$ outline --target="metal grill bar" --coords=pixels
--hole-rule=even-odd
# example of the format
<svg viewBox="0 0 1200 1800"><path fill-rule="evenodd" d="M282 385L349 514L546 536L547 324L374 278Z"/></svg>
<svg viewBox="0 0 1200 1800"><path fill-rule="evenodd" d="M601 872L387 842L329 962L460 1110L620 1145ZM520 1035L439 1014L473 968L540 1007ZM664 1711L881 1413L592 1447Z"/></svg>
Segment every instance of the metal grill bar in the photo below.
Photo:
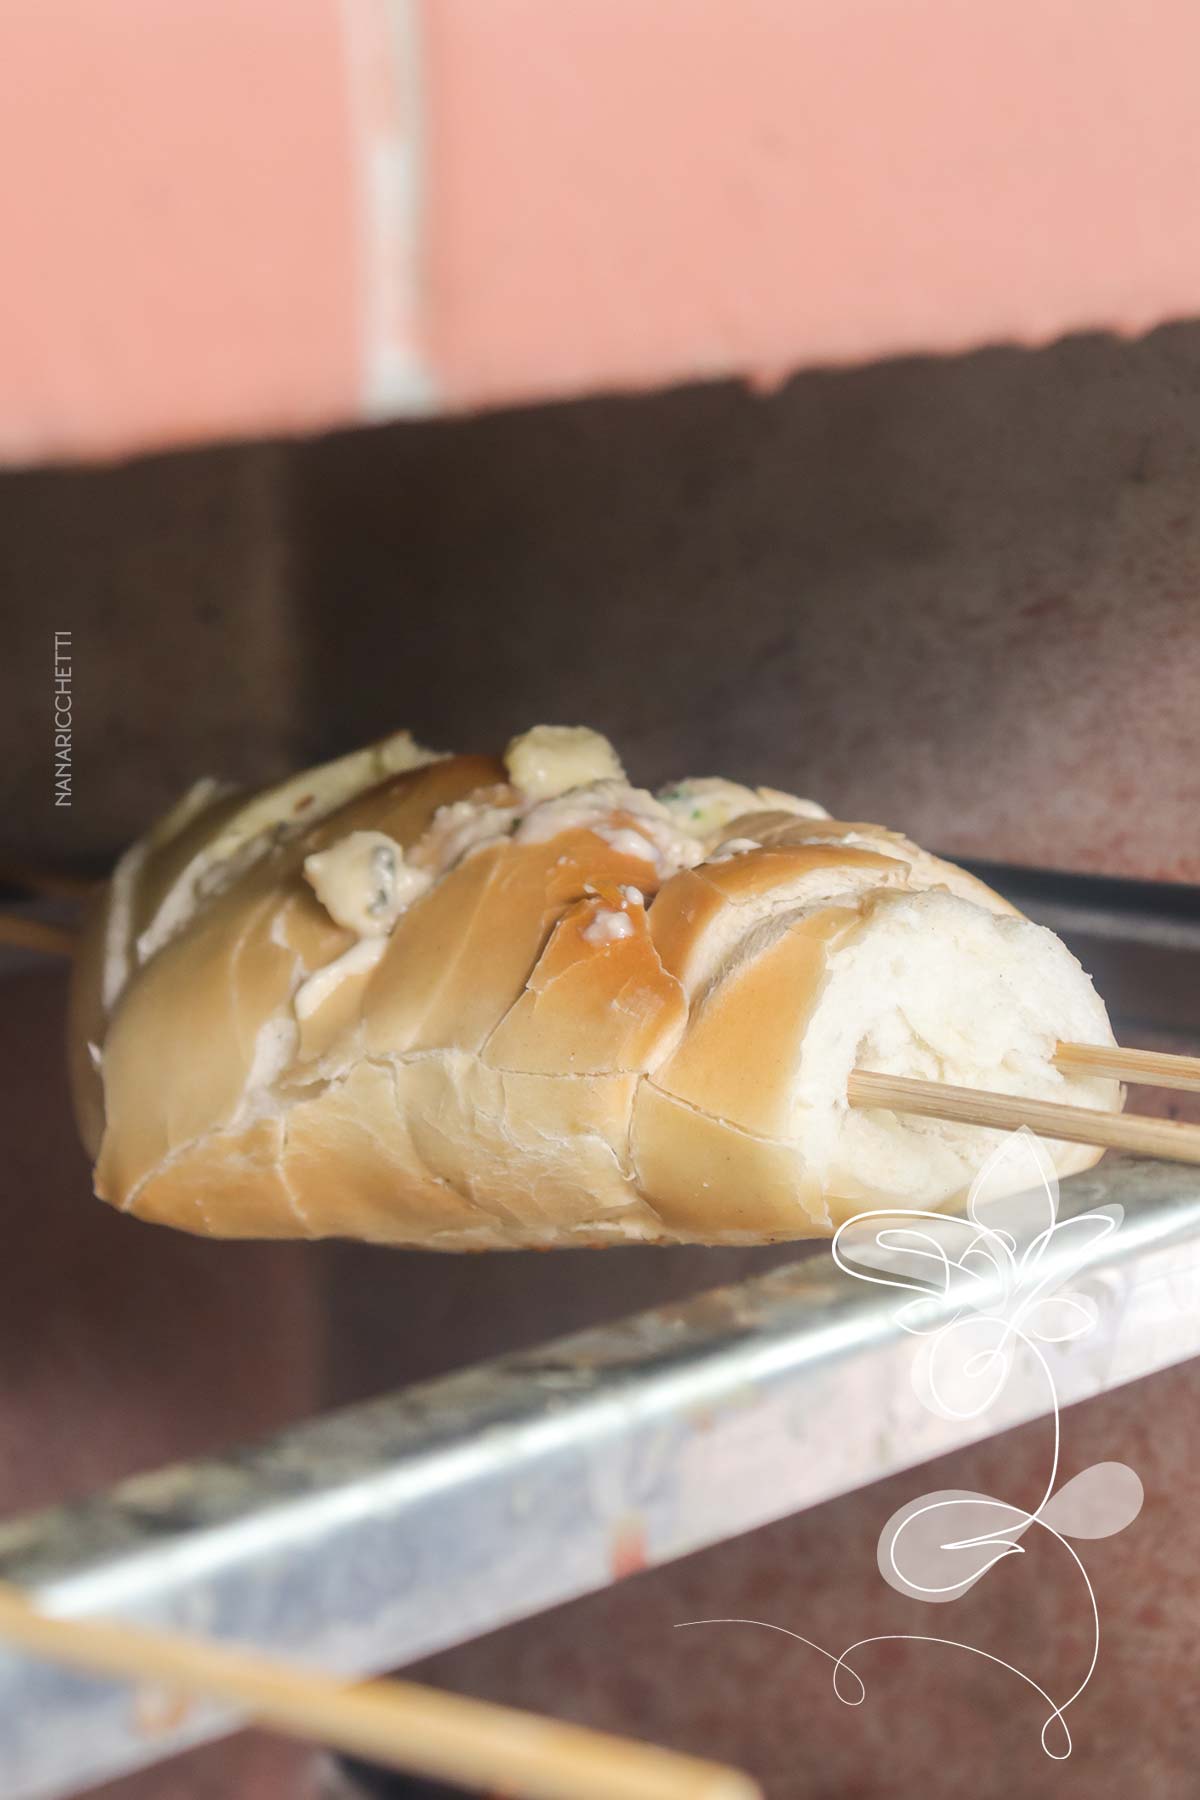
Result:
<svg viewBox="0 0 1200 1800"><path fill-rule="evenodd" d="M634 1566L659 1564L884 1477L1046 1410L1030 1391L1013 1390L981 1421L950 1423L922 1407L909 1377L918 1342L894 1324L895 1295L842 1274L822 1253L744 1283L313 1421L230 1457L179 1466L128 1482L106 1495L0 1526L0 1578L28 1585L57 1613L113 1613L240 1641L349 1674L389 1669L611 1583ZM1061 1402L1076 1402L1200 1353L1200 1171L1115 1158L1063 1185L1062 1217L1114 1200L1125 1206L1125 1225L1096 1250L1086 1278L1101 1317L1089 1337L1049 1350ZM148 1736L127 1690L0 1652L0 1791L10 1800L64 1794L231 1728L235 1722L199 1708Z"/></svg>

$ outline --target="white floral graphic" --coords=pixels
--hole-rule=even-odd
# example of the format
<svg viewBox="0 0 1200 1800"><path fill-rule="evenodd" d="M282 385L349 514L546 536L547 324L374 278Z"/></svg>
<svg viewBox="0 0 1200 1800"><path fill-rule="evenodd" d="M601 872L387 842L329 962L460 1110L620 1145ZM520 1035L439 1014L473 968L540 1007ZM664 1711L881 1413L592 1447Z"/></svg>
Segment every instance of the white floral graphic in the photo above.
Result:
<svg viewBox="0 0 1200 1800"><path fill-rule="evenodd" d="M815 1649L834 1663L833 1690L845 1704L860 1705L866 1687L847 1659L868 1645L901 1639L950 1646L998 1664L1032 1688L1050 1708L1041 1733L1042 1748L1055 1761L1071 1755L1072 1742L1065 1715L1090 1682L1099 1657L1099 1614L1090 1580L1070 1540L1111 1536L1136 1519L1144 1494L1137 1474L1121 1462L1098 1462L1057 1488L1061 1432L1057 1395L1045 1348L1085 1337L1097 1321L1095 1302L1067 1286L1100 1241L1118 1228L1123 1210L1113 1204L1060 1221L1058 1178L1046 1150L1024 1129L1006 1138L972 1184L964 1217L895 1208L862 1213L844 1224L833 1239L833 1257L848 1274L909 1294L894 1316L902 1329L922 1339L911 1376L920 1402L943 1418L962 1422L982 1417L1016 1383L1039 1385L1049 1396L1054 1443L1045 1491L1032 1511L982 1493L940 1489L905 1503L884 1525L878 1544L878 1565L885 1580L902 1595L937 1605L958 1599L1000 1562L1026 1552L1022 1537L1035 1526L1065 1551L1079 1571L1092 1621L1092 1654L1073 1691L1059 1702L1018 1667L979 1647L950 1638L901 1633L858 1639L838 1656L785 1627L765 1625ZM754 1620L696 1620L688 1624L756 1624Z"/></svg>

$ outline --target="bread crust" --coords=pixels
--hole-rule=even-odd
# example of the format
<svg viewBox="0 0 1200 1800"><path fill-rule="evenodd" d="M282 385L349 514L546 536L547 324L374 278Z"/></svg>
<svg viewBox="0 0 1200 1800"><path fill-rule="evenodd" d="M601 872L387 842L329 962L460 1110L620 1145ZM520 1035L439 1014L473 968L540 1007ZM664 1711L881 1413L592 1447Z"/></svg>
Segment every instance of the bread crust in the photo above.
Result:
<svg viewBox="0 0 1200 1800"><path fill-rule="evenodd" d="M1121 1104L1115 1083L1069 1083L1048 1066L1056 1029L1111 1043L1105 1013L1068 953L975 879L883 828L814 817L781 794L693 839L649 796L609 779L560 795L523 796L499 758L406 753L395 738L309 783L322 802L304 818L305 777L250 799L213 788L193 797L127 856L90 913L71 1000L71 1068L76 1107L100 1197L141 1218L204 1234L232 1237L344 1236L454 1250L643 1242L749 1243L825 1233L886 1179L889 1139L856 1150L838 1095L819 1092L805 1055L833 1032L842 988L863 1015L863 1042L904 1058L902 1011L883 979L864 989L855 969L884 966L891 933L905 956L967 958L976 993L1006 1006L1017 989L1023 1062L1011 1079L1109 1110ZM305 861L367 831L422 873L394 924L362 938L330 916L305 878ZM928 1137L928 1204L947 1204L989 1152L994 1133ZM895 1139L911 1183L920 1186L921 1139ZM1060 1146L1062 1168L1088 1166L1096 1154Z"/></svg>

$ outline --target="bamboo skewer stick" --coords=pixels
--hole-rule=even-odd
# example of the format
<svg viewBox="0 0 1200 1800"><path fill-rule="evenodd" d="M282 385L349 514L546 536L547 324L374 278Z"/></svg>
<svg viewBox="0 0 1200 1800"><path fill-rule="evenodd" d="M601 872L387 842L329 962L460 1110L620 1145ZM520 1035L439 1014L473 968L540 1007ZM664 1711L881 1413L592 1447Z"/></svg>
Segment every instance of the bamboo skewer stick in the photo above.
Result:
<svg viewBox="0 0 1200 1800"><path fill-rule="evenodd" d="M1200 1057L1115 1047L1096 1046L1061 1042L1057 1047L1053 1060L1056 1067L1074 1072L1104 1076L1130 1083L1151 1085L1174 1090L1200 1092Z"/></svg>
<svg viewBox="0 0 1200 1800"><path fill-rule="evenodd" d="M0 943L60 956L73 956L76 945L75 934L68 929L39 920L0 912Z"/></svg>
<svg viewBox="0 0 1200 1800"><path fill-rule="evenodd" d="M114 1621L63 1619L39 1611L19 1589L0 1583L0 1636L30 1653L96 1673L222 1700L281 1733L332 1746L383 1765L417 1772L474 1789L501 1788L518 1800L762 1800L757 1784L737 1770L647 1744L393 1679L350 1686L241 1649Z"/></svg>
<svg viewBox="0 0 1200 1800"><path fill-rule="evenodd" d="M17 889L26 894L56 899L82 900L87 898L102 885L102 877L0 861L0 885Z"/></svg>
<svg viewBox="0 0 1200 1800"><path fill-rule="evenodd" d="M1027 1127L1038 1136L1120 1150L1200 1165L1200 1126L1131 1115L1106 1113L1052 1102L953 1086L936 1082L856 1070L849 1077L847 1096L850 1105L857 1108L879 1108L1005 1130Z"/></svg>

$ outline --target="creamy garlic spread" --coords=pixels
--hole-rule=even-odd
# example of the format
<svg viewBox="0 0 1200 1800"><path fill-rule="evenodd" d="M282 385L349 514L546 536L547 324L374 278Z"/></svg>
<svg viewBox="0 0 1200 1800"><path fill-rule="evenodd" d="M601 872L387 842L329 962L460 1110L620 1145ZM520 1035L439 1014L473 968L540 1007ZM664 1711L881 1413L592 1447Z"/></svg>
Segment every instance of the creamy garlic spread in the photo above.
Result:
<svg viewBox="0 0 1200 1800"><path fill-rule="evenodd" d="M581 937L588 942L602 944L629 938L634 935L634 924L625 911L601 909L580 933Z"/></svg>
<svg viewBox="0 0 1200 1800"><path fill-rule="evenodd" d="M621 853L651 864L660 880L703 859L705 845L681 829L647 791L630 788L623 780L607 779L578 787L531 805L526 797L512 804L497 804L491 798L465 799L439 808L427 833L409 853L409 862L437 879L470 854L510 838L522 844L543 843L572 830L589 829ZM625 822L614 822L613 814L626 814Z"/></svg>
<svg viewBox="0 0 1200 1800"><path fill-rule="evenodd" d="M654 864L657 860L655 847L646 835L631 827L593 825L593 829L600 838L620 854Z"/></svg>
<svg viewBox="0 0 1200 1800"><path fill-rule="evenodd" d="M648 791L629 787L625 782L611 779L591 783L537 805L522 819L516 834L518 841L540 843L572 829L592 830L619 852L650 863L662 881L703 859L704 844L681 826ZM625 814L628 822L614 823L613 813Z"/></svg>
<svg viewBox="0 0 1200 1800"><path fill-rule="evenodd" d="M659 792L659 801L681 825L701 837L710 838L720 833L730 823L745 815L769 809L791 812L799 816L822 818L830 815L816 803L767 788L752 789L721 778L688 778L672 784Z"/></svg>
<svg viewBox="0 0 1200 1800"><path fill-rule="evenodd" d="M659 791L659 801L679 823L699 837L705 837L742 815L762 808L753 790L720 778L695 778L678 781Z"/></svg>
<svg viewBox="0 0 1200 1800"><path fill-rule="evenodd" d="M500 841L511 835L524 809L518 804L498 804L492 799L462 799L438 808L429 829L409 853L410 863L438 878L471 852Z"/></svg>
<svg viewBox="0 0 1200 1800"><path fill-rule="evenodd" d="M739 854L760 849L762 847L758 840L745 837L734 837L722 842L717 852L706 860L716 863L724 862Z"/></svg>
<svg viewBox="0 0 1200 1800"><path fill-rule="evenodd" d="M719 778L699 778L674 784L659 797L629 785L612 745L600 734L583 727L539 725L511 740L504 757L512 785L489 789L438 809L427 832L408 854L408 865L438 879L471 853L510 838L521 844L542 843L570 830L589 829L621 854L649 863L660 882L703 861L731 820L771 807L813 817L827 816L817 804L767 789L754 790Z"/></svg>
<svg viewBox="0 0 1200 1800"><path fill-rule="evenodd" d="M419 746L407 731L403 731L249 796L178 875L136 944L138 963L144 963L188 922L199 903L227 889L275 845L305 830L375 783L441 759L439 754Z"/></svg>
<svg viewBox="0 0 1200 1800"><path fill-rule="evenodd" d="M535 802L553 798L570 790L601 780L624 780L625 772L611 743L599 733L586 727L555 726L543 724L513 738L507 748L504 759L511 780L524 796Z"/></svg>
<svg viewBox="0 0 1200 1800"><path fill-rule="evenodd" d="M305 1020L319 1009L343 980L351 976L366 973L379 962L387 946L385 937L380 936L361 938L343 954L309 976L298 988L294 997L294 1009L297 1019Z"/></svg>
<svg viewBox="0 0 1200 1800"><path fill-rule="evenodd" d="M433 883L429 871L406 864L402 847L386 834L374 831L354 831L325 851L306 857L303 871L316 896L335 922L363 937L383 936L390 932L401 913Z"/></svg>

